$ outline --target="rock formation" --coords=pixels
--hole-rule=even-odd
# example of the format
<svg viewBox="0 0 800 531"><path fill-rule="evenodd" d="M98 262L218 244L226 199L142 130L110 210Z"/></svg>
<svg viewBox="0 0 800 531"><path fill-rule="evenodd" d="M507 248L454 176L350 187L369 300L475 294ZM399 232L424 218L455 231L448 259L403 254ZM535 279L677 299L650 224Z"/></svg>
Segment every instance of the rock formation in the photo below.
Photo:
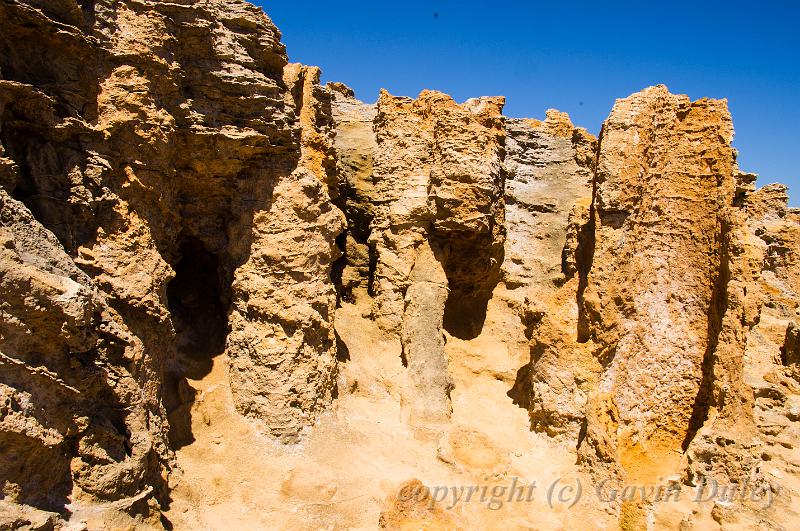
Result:
<svg viewBox="0 0 800 531"><path fill-rule="evenodd" d="M329 272L339 253L334 241L343 228L343 215L329 202L323 125L316 122L309 100L319 97L313 71L289 66L277 30L260 10L244 2L79 4L68 2L3 2L3 35L0 50L3 164L4 296L2 344L6 408L2 461L6 498L50 509L61 506L72 485L98 498L116 500L149 489L165 496L163 481L172 465L171 448L188 442L183 432L193 397L184 380L208 372L211 357L230 350L231 382L240 412L267 420L271 433L292 441L331 401L336 364L333 313L336 299ZM168 416L172 440L167 439Z"/></svg>
<svg viewBox="0 0 800 531"><path fill-rule="evenodd" d="M343 83L321 84L320 69L289 62L278 30L261 10L241 0L157 1L0 0L0 528L186 528L190 527L473 528L501 523L506 527L789 527L798 521L800 403L800 212L790 208L784 185L755 186L755 176L738 170L732 124L725 100L689 100L658 85L616 102L597 139L563 114L549 109L544 120L505 118L501 96L457 102L444 94L425 90L415 99L381 93L375 104L362 103ZM555 510L532 486L514 500L523 475L529 483L575 482L621 489L631 485L694 491L712 482L752 495L673 504L649 498L577 499L573 510ZM447 498L465 483L484 491L473 499Z"/></svg>
<svg viewBox="0 0 800 531"><path fill-rule="evenodd" d="M691 438L693 410L706 407L701 391L705 357L714 355L725 309L724 290L728 289L727 269L730 208L734 194L732 127L724 101L695 101L669 94L665 87L656 87L617 102L601 133L592 216L587 237L592 265L578 293L580 307L579 340L594 342L593 355L603 368L597 390L587 406L592 412L587 427L587 442L625 468L664 465L672 454L678 456L683 442ZM612 417L614 424L595 425L592 421Z"/></svg>

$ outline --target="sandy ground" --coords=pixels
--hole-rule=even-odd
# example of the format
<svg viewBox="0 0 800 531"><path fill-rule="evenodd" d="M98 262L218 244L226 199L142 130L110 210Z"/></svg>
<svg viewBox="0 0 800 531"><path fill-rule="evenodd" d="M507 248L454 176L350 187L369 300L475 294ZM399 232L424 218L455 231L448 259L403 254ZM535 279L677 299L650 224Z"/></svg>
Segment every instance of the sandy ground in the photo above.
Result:
<svg viewBox="0 0 800 531"><path fill-rule="evenodd" d="M415 478L430 488L439 487L440 506L464 528L531 529L567 529L584 522L597 529L616 528L616 519L601 510L590 496L585 496L571 509L556 500L551 509L548 503L548 488L558 479L556 490L581 480L587 489L590 481L576 472L574 453L529 430L527 413L513 404L507 394L517 369L525 362L507 350L508 340L495 341L490 321L481 336L471 342L448 338L447 350L456 387L452 394L454 412L451 424L413 428L407 422L402 403L409 400L398 340L384 335L372 321L363 317L364 305L345 304L337 313L337 330L349 349L350 360L343 365L339 380L339 400L298 445L284 446L271 441L257 422L236 413L227 379L227 361L223 355L214 360L214 368L203 380L190 382L200 393L191 413L194 442L176 452L181 472L174 477L172 502L166 516L177 529L376 529L382 510L391 506L401 484ZM507 490L492 503L492 486ZM507 502L510 486L517 486L512 503ZM465 502L470 486L474 492L469 502Z"/></svg>

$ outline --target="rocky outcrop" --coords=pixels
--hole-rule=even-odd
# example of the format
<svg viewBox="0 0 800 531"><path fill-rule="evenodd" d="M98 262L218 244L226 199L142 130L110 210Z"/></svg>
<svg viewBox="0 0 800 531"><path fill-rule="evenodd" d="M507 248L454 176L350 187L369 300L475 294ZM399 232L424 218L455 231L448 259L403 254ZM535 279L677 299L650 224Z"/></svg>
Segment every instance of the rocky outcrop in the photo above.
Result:
<svg viewBox="0 0 800 531"><path fill-rule="evenodd" d="M171 449L192 441L188 419L194 394L187 380L207 374L213 356L228 352L237 409L264 422L273 435L292 441L331 400L337 360L332 317L336 298L329 272L339 253L334 241L343 228L343 217L331 203L329 193L336 193L330 131L330 98L316 70L288 65L278 31L259 8L241 1L79 3L5 1L0 6L0 126L4 238L2 363L5 410L1 438L4 496L39 507L60 510L73 486L96 498L115 500L149 489L165 496L163 479L172 465Z"/></svg>
<svg viewBox="0 0 800 531"><path fill-rule="evenodd" d="M533 320L531 366L523 375L531 387L523 402L531 412L532 427L577 445L580 462L598 478L612 478L622 484L650 484L686 471L690 486L710 480L726 483L765 485L757 453L759 405L754 409L753 393L760 395L754 375L773 369L797 298L780 276L792 277L796 243L785 241L796 225L786 219L785 196L772 186L755 192L751 176L739 174L731 146L732 128L725 101L697 100L670 94L665 87L654 87L617 102L600 135L591 204L578 201L571 210L563 257L565 281L550 299L529 306ZM753 371L747 361L766 308L781 308L780 337L773 335L770 362ZM654 509L646 503L622 504L622 525L640 525ZM791 384L782 391L782 404L790 404ZM560 309L577 301L576 312ZM770 414L792 418L773 409Z"/></svg>
<svg viewBox="0 0 800 531"><path fill-rule="evenodd" d="M591 185L597 140L583 129L575 128L566 114L550 109L544 121L521 119L508 119L505 126L507 154L505 160L508 171L505 187L505 214L507 233L503 278L505 285L511 289L524 287L528 298L535 299L563 284L565 275L574 276L574 249L562 256L568 231L568 217L577 202L590 202L592 192Z"/></svg>
<svg viewBox="0 0 800 531"><path fill-rule="evenodd" d="M575 292L577 288L576 263L584 226L588 220L597 140L582 129L574 127L566 114L550 109L544 121L510 119L506 122L508 178L506 182L506 213L507 235L503 273L503 288L497 295L508 301L509 310L521 320L530 339L530 364L520 370L511 395L518 404L529 410L532 428L558 438L565 436L576 441L592 374L581 366L580 353L586 358L585 349L576 340Z"/></svg>
<svg viewBox="0 0 800 531"><path fill-rule="evenodd" d="M302 169L277 184L273 191L269 209L254 216L248 261L241 265L234 275L230 334L226 350L231 360L231 383L238 409L247 415L266 421L271 433L287 441L295 441L303 428L313 424L315 417L329 405L335 392L336 362L336 341L332 326L336 297L330 274L333 262L340 253L334 241L343 228L342 213L331 204L323 187L313 174Z"/></svg>
<svg viewBox="0 0 800 531"><path fill-rule="evenodd" d="M166 458L165 421L151 413L153 408L136 377L135 366L142 361L143 347L94 282L75 265L56 238L35 220L27 208L0 189L0 236L3 245L0 263L0 283L3 293L0 354L2 402L0 473L4 499L53 511L62 509L74 486L103 499L133 496L148 485L161 485L158 457Z"/></svg>
<svg viewBox="0 0 800 531"><path fill-rule="evenodd" d="M300 165L290 174L268 183L255 181L233 211L246 216L240 224L248 229L230 242L237 256L248 257L233 274L230 331L226 351L230 359L230 380L237 407L244 414L265 421L271 433L287 442L297 441L299 436L331 402L335 389L337 356L333 319L337 295L331 277L334 262L341 255L335 241L345 228L345 217L331 202L331 196L339 196L331 125L330 92L319 85L320 69L291 64L284 69L284 78L294 103L294 111L300 125ZM253 201L260 207L254 211L243 206L243 201ZM268 158L257 164L270 163Z"/></svg>
<svg viewBox="0 0 800 531"><path fill-rule="evenodd" d="M486 305L499 278L504 236L503 207L503 159L502 98L485 98L458 105L447 95L426 91L417 100L395 97L383 91L378 102L374 126L376 138L372 175L375 184L369 242L375 257L373 291L375 295L374 314L382 329L400 331L405 349L404 354L416 384L435 404L433 419L446 417L450 383L441 335L445 329L456 335L477 335L483 323Z"/></svg>
<svg viewBox="0 0 800 531"><path fill-rule="evenodd" d="M545 516L548 525L583 527L612 518L625 529L680 520L680 525L763 525L797 519L800 287L800 211L788 208L784 185L755 186L755 176L737 168L730 115L725 100L689 100L658 85L616 102L598 140L554 109L542 120L504 118L501 96L457 102L445 94L425 90L415 99L381 93L375 105L361 102L343 83L322 84L319 68L289 63L277 29L261 10L241 0L159 1L0 0L0 492L0 527L56 528L69 519L94 527L170 527L161 514L177 497L190 522L201 499L233 511L226 498L246 492L247 504L288 516L296 527L478 527L488 521L534 526L522 510L495 514L482 498L462 508L442 503L425 484L497 482L527 473L624 485L696 487L709 480L782 494L767 508L740 500L701 510L643 500L614 500ZM182 482L182 463L212 463L201 475L220 491L201 493ZM197 455L186 454L205 425L216 435ZM242 476L252 469L265 478L227 478L226 450ZM563 462L546 462L552 438L570 454ZM243 459L242 440L259 447ZM261 486L267 503L252 501Z"/></svg>
<svg viewBox="0 0 800 531"><path fill-rule="evenodd" d="M800 272L800 218L796 210L787 208L786 186L768 185L758 190L748 189L741 200L746 218L742 220L739 249L750 250L750 283L742 282L749 277L734 270L731 283L742 285L739 296L747 294L740 311L731 315L750 326L743 328L734 320L730 326L738 334L721 338L721 353L731 355L730 345L736 345L735 338L745 347L741 359L737 350L731 358L740 367L741 391L715 373L713 379L716 396L707 421L687 451L688 473L691 479L706 477L725 477L775 493L775 502L766 510L757 506L726 508L720 518L729 523L768 521L796 521L800 516L795 508L799 491L791 478L795 475L799 463L793 442L800 434L797 412L800 401L800 377L791 361L792 338L800 309L800 293L797 289ZM742 407L736 399L739 392L749 399Z"/></svg>
<svg viewBox="0 0 800 531"><path fill-rule="evenodd" d="M501 113L503 100L495 98L471 100L460 106L443 94L425 91L417 100L394 97L385 92L379 98L375 123L378 147L374 163L374 177L378 202L371 238L377 254L375 277L376 317L387 329L400 329L403 310L403 296L416 260L417 249L425 239L441 239L446 246L443 266L448 279L453 303L450 316L454 326L464 328L463 333L469 334L480 328L480 316L460 315L459 308L485 305L498 278L502 260L503 228L502 188L503 135Z"/></svg>
<svg viewBox="0 0 800 531"><path fill-rule="evenodd" d="M579 288L579 341L594 341L593 354L604 368L596 391L589 397L585 445L592 458L598 454L618 464L638 482L668 472L670 456L679 456L682 445L691 436L693 411L704 407L702 394L704 364L717 350L730 290L730 242L733 222L729 210L735 192L731 120L724 101L704 100L692 102L685 96L673 96L661 85L617 102L601 133L590 231L591 265Z"/></svg>
<svg viewBox="0 0 800 531"><path fill-rule="evenodd" d="M294 109L301 128L301 154L300 165L315 175L324 184L329 197L334 200L340 196L340 182L334 145L334 127L332 105L333 91L320 85L321 71L318 67L311 67L295 63L287 65L284 70L284 81L294 101Z"/></svg>
<svg viewBox="0 0 800 531"><path fill-rule="evenodd" d="M430 422L442 422L448 420L451 413L450 394L453 384L449 375L447 359L444 351L445 339L443 332L443 322L447 300L449 295L448 282L443 266L442 249L424 240L420 245L414 265L409 277L409 285L406 291L402 327L402 343L405 361L414 387L415 399L408 405L415 420L421 423Z"/></svg>

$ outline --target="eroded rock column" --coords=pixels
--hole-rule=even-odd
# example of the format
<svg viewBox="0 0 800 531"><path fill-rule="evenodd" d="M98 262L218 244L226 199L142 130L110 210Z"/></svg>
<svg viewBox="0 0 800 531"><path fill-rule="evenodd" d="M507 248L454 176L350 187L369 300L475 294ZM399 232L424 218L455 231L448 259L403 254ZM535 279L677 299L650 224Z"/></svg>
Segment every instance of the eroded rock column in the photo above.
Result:
<svg viewBox="0 0 800 531"><path fill-rule="evenodd" d="M594 355L602 367L602 376L587 402L585 437L581 442L581 455L597 472L610 464L609 471L635 481L649 481L676 471L701 396L706 359L716 346L719 318L717 308L719 286L727 281L723 246L728 209L734 199L734 157L731 122L725 101L709 100L690 101L686 96L675 96L659 85L617 102L602 130L591 219L591 267L583 275L577 296L580 306L579 341L592 341Z"/></svg>
<svg viewBox="0 0 800 531"><path fill-rule="evenodd" d="M405 311L403 316L402 341L405 360L414 388L413 401L405 405L411 412L411 420L416 423L447 422L451 413L450 392L453 384L448 373L448 364L444 349L445 343L443 325L445 307L449 294L448 283L443 266L446 257L440 248L433 248L427 240L421 245L409 279L410 284L405 295Z"/></svg>
<svg viewBox="0 0 800 531"><path fill-rule="evenodd" d="M374 286L375 297L374 314L383 328L394 333L400 332L414 385L431 397L431 404L417 407L430 408L429 416L440 419L449 413L448 397L450 384L442 338L443 328L454 334L477 335L482 327L488 300L499 278L504 239L503 166L502 98L482 98L459 105L446 95L426 90L416 100L394 97L383 91L378 102L374 126L377 142L373 167L376 197L370 242L376 255Z"/></svg>

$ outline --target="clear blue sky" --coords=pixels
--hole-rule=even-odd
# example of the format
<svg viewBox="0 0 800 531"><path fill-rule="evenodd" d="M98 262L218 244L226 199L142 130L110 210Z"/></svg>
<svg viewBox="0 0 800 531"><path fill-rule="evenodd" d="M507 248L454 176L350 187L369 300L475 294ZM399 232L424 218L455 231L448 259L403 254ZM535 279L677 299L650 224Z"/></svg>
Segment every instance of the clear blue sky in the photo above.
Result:
<svg viewBox="0 0 800 531"><path fill-rule="evenodd" d="M322 66L325 81L341 81L352 87L360 99L374 102L381 87L397 95L415 96L424 88L444 91L460 101L480 95L507 95L506 115L514 117L543 117L547 107L568 112L574 123L597 133L617 97L624 97L647 86L663 82L674 92L697 97L727 98L733 115L741 169L760 174L759 185L782 181L790 186L791 206L800 206L800 105L800 2L792 0L742 1L607 2L475 1L339 1L257 0L282 31L291 61Z"/></svg>

